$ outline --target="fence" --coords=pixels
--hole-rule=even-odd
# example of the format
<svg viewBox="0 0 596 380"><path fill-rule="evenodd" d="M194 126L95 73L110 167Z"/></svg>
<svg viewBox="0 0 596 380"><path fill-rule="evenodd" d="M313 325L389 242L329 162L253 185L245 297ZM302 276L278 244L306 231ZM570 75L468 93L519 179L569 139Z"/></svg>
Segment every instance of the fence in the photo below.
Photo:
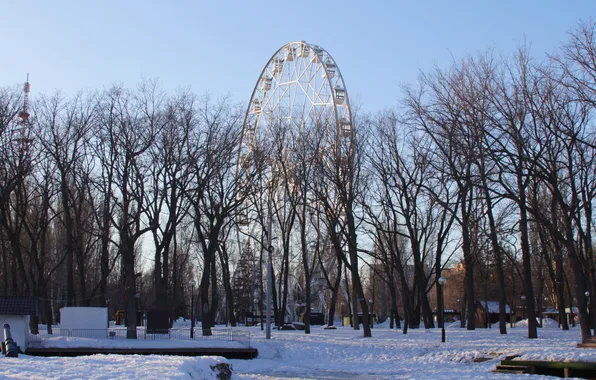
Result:
<svg viewBox="0 0 596 380"><path fill-rule="evenodd" d="M145 328L136 328L137 335L136 339L143 340L194 340L233 341L237 342L246 347L251 347L250 336L250 332L231 329L207 329L195 328L191 339L190 329L180 329L152 330L149 334ZM28 344L32 346L40 345L44 339L47 339L53 336L86 338L95 339L127 339L128 330L124 328L111 328L107 329L54 329L54 335L49 335L46 330L40 330L38 335L29 333L28 338Z"/></svg>

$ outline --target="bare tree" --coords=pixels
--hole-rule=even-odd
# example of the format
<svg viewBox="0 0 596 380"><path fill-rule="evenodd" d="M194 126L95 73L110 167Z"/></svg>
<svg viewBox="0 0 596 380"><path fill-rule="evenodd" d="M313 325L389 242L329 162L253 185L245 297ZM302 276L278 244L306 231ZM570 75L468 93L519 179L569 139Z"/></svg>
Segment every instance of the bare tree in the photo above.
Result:
<svg viewBox="0 0 596 380"><path fill-rule="evenodd" d="M534 288L532 282L532 263L530 246L529 225L528 195L529 187L535 178L536 160L541 154L539 146L533 144L532 135L532 129L535 124L530 111L533 91L532 87L534 72L526 50L520 49L513 65L506 64L504 70L499 71L495 78L494 85L488 88L490 99L495 111L492 123L493 127L487 135L491 151L492 162L498 167L495 182L499 183L500 195L512 201L517 205L519 212L519 224L520 242L523 265L524 295L526 299L526 308L528 320L528 338L537 338L537 329Z"/></svg>
<svg viewBox="0 0 596 380"><path fill-rule="evenodd" d="M7 213L8 202L11 194L19 183L23 181L30 169L30 163L25 154L19 152L26 146L16 143L20 135L19 121L21 121L18 117L22 102L22 93L20 87L0 87L0 200L0 215L3 219ZM5 296L9 294L9 290L12 284L12 292L16 291L15 283L16 279L15 275L9 276L9 268L16 268L16 264L7 253L7 243L5 239L5 234L2 230L0 236L2 239L2 267L3 287ZM9 283L10 276L13 281Z"/></svg>
<svg viewBox="0 0 596 380"><path fill-rule="evenodd" d="M118 235L112 242L118 249L122 264L122 273L126 307L127 338L136 338L136 283L137 273L135 269L136 247L141 236L153 228L143 220L143 216L150 205L146 186L146 182L152 162L147 154L158 133L164 125L166 119L162 109L163 97L153 82L147 82L141 86L136 93L121 88L115 87L105 92L102 108L102 123L107 135L108 151L115 153L113 162L102 162L105 169L113 172L113 180L111 192L115 213L111 223Z"/></svg>
<svg viewBox="0 0 596 380"><path fill-rule="evenodd" d="M241 189L237 179L238 146L240 142L242 128L239 113L227 105L225 99L216 104L211 104L207 97L199 110L200 120L195 129L191 132L189 148L190 169L193 177L186 194L191 205L191 215L198 242L203 269L199 289L200 305L202 318L203 334L210 335L215 322L215 315L218 308L219 299L217 285L217 254L221 252L227 225L234 222L234 216L244 200L239 196Z"/></svg>
<svg viewBox="0 0 596 380"><path fill-rule="evenodd" d="M351 122L359 125L353 126L349 134L342 134L341 128L327 128L326 121L321 121L317 128L318 136L313 140L314 144L311 149L314 152L323 152L313 155L314 167L314 175L311 187L314 195L314 199L321 209L330 237L336 230L339 235L338 241L344 242L347 252L342 255L346 268L350 271L352 282L352 313L354 320L353 328L359 330L358 317L358 304L362 311L363 336L368 337L372 336L368 303L366 301L359 270L359 252L357 235L360 216L358 214L364 191L363 167L362 163L366 132L362 128L368 127L364 123L358 124L358 120L355 116ZM330 147L323 151L322 147ZM330 130L335 132L328 135Z"/></svg>
<svg viewBox="0 0 596 380"><path fill-rule="evenodd" d="M427 158L431 162L442 163L435 168L443 171L443 180L452 181L457 193L443 204L453 215L461 230L462 248L465 265L465 287L467 316L475 316L476 307L474 293L474 260L471 242L471 233L472 215L476 207L475 198L476 198L474 176L476 175L474 163L477 155L477 146L470 121L464 111L468 107L461 97L466 88L465 65L457 66L445 72L437 68L431 75L421 75L419 91L408 89L406 103L410 121L434 142ZM469 317L467 327L470 331L475 329L475 319Z"/></svg>
<svg viewBox="0 0 596 380"><path fill-rule="evenodd" d="M448 212L437 199L449 199L448 183L437 179L437 172L431 165L428 159L428 146L430 140L421 138L415 130L410 130L407 125L397 122L397 116L390 114L379 116L369 152L369 159L375 185L374 190L371 194L373 203L367 207L370 222L374 227L376 243L380 250L388 250L391 264L391 271L398 271L402 294L404 298L404 312L407 316L409 327L418 328L420 317L418 310L422 310L424 323L427 328L433 325L432 316L427 294L433 273L438 278L444 265L448 262L444 255L449 237L449 232L455 216ZM411 261L414 273L407 269Z"/></svg>
<svg viewBox="0 0 596 380"><path fill-rule="evenodd" d="M93 107L95 103L87 96L80 94L68 101L64 101L59 93L50 98L42 97L37 106L37 122L42 132L42 150L54 163L56 170L56 179L60 193L61 210L58 217L62 221L65 231L66 272L67 276L67 306L75 306L75 261L80 272L79 279L79 288L82 298L86 300L85 265L84 259L86 248L84 243L86 230L90 227L85 225L83 218L90 168L90 161L86 160L88 156L85 151L94 113Z"/></svg>
<svg viewBox="0 0 596 380"><path fill-rule="evenodd" d="M167 111L166 122L157 137L149 152L153 162L149 184L150 194L152 198L151 205L147 210L147 217L152 228L153 241L155 248L153 275L153 290L156 308L169 309L174 312L176 306L168 300L168 296L174 292L173 282L170 277L172 257L171 253L177 250L177 231L188 211L188 200L183 196L191 177L189 172L190 168L187 156L189 134L196 122L194 110L195 97L190 92L181 92L166 104Z"/></svg>
<svg viewBox="0 0 596 380"><path fill-rule="evenodd" d="M591 105L584 101L576 101L577 96L573 87L561 85L565 81L552 72L548 72L535 82L533 90L532 112L536 126L536 145L541 145L541 154L536 158L537 164L536 177L542 180L549 193L550 205L550 212L546 213L548 209L538 204L530 209L534 217L548 229L551 235L566 251L570 259L575 281L575 289L579 309L583 340L589 339L591 334L587 303L585 293L592 285L594 268L591 236L592 224L592 208L595 192L595 177L593 171L596 150L592 144L593 138L588 128ZM561 256L557 255L557 261L562 262Z"/></svg>

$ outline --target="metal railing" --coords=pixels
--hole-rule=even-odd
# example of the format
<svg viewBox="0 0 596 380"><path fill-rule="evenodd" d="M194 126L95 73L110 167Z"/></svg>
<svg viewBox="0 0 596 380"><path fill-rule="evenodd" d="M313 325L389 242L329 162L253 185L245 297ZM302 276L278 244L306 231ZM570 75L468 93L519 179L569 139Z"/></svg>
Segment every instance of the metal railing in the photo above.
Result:
<svg viewBox="0 0 596 380"><path fill-rule="evenodd" d="M235 341L240 343L247 347L251 347L251 335L249 331L235 330L230 330L232 335L232 341Z"/></svg>
<svg viewBox="0 0 596 380"><path fill-rule="evenodd" d="M42 339L42 335L40 334L33 334L29 333L27 337L27 344L28 346L32 346L41 345Z"/></svg>
<svg viewBox="0 0 596 380"><path fill-rule="evenodd" d="M154 329L149 331L144 327L136 329L137 336L136 339L143 340L202 340L225 341L235 341L246 347L250 347L250 332L231 329L207 329L195 328L192 339L189 328L178 328L159 330ZM128 334L128 330L124 328L92 329L68 329L60 328L55 330L53 335L48 335L46 330L40 330L38 334L28 334L28 344L32 346L37 345L41 345L42 341L54 336L69 337L75 337L91 339L113 339L120 340L127 339Z"/></svg>

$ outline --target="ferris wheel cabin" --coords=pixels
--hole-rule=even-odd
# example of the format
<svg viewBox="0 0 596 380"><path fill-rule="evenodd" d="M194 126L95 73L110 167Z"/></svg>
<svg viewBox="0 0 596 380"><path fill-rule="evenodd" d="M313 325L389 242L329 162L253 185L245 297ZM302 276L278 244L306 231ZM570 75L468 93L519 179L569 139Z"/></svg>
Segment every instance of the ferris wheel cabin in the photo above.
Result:
<svg viewBox="0 0 596 380"><path fill-rule="evenodd" d="M334 62L330 59L328 57L325 61L325 66L326 72L325 70L322 74L324 78L326 77L330 79L334 78L336 70L336 66Z"/></svg>
<svg viewBox="0 0 596 380"><path fill-rule="evenodd" d="M345 89L339 86L335 86L335 99L337 104L343 104L345 99L346 94Z"/></svg>
<svg viewBox="0 0 596 380"><path fill-rule="evenodd" d="M266 92L271 90L272 84L272 78L270 77L265 77L262 81L261 86L261 90Z"/></svg>

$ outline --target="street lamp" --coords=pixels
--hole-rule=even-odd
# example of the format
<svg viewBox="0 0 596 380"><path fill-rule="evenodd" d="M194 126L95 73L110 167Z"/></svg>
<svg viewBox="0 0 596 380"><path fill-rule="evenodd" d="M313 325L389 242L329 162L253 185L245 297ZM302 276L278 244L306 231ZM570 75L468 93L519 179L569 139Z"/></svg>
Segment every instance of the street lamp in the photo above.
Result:
<svg viewBox="0 0 596 380"><path fill-rule="evenodd" d="M444 343L446 339L445 335L444 320L444 313L443 292L443 288L446 282L445 278L441 276L437 281L439 286L439 318L440 318L439 322L441 325L441 339Z"/></svg>
<svg viewBox="0 0 596 380"><path fill-rule="evenodd" d="M522 319L525 319L525 310L526 306L525 302L526 300L526 296L522 294L520 298L522 302Z"/></svg>
<svg viewBox="0 0 596 380"><path fill-rule="evenodd" d="M193 278L190 282L191 288L191 321L190 338L194 340L194 329L195 325L194 310L194 288L196 284L196 282Z"/></svg>
<svg viewBox="0 0 596 380"><path fill-rule="evenodd" d="M463 300L461 298L457 298L456 303L457 301L459 311L460 325L461 329L465 327L465 321L463 309L464 305L462 303Z"/></svg>
<svg viewBox="0 0 596 380"><path fill-rule="evenodd" d="M374 324L373 317L373 313L374 315L373 309L374 303L373 299L369 299L370 307L370 319L369 317L370 322L369 322L372 329Z"/></svg>
<svg viewBox="0 0 596 380"><path fill-rule="evenodd" d="M548 303L548 299L545 297L543 297L543 304L540 311L540 327L543 327L543 325L545 313L549 312L548 311L547 307Z"/></svg>
<svg viewBox="0 0 596 380"><path fill-rule="evenodd" d="M586 300L586 308L590 317L588 319L589 323L591 329L592 321L592 314L590 308L590 292L588 291L585 292Z"/></svg>

